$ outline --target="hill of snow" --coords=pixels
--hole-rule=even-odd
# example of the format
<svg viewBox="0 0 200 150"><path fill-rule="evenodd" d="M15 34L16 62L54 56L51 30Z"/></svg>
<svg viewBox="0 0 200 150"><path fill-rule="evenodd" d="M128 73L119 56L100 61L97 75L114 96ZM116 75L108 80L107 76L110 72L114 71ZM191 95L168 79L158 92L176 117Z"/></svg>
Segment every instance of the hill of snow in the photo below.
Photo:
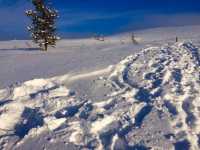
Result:
<svg viewBox="0 0 200 150"><path fill-rule="evenodd" d="M199 30L200 32L200 26L184 26L180 27L174 27L149 29L145 30L137 31L134 33L136 38L139 42L139 45L134 45L131 40L131 33L126 33L109 37L105 37L105 42L95 40L91 38L85 39L76 39L66 40L64 39L58 42L56 48L51 48L46 52L40 52L37 46L30 41L21 41L17 40L9 41L0 41L0 88L6 87L16 82L25 82L25 81L37 78L48 78L68 73L69 74L77 74L90 72L96 70L103 69L110 65L114 65L126 56L137 53L140 49L155 46L160 46L166 43L174 43L176 35L178 37L180 42L186 40L192 40L198 47L199 43L198 39L200 38Z"/></svg>
<svg viewBox="0 0 200 150"><path fill-rule="evenodd" d="M190 149L195 150L199 149L199 136L200 130L199 126L200 120L199 121L200 108L199 104L200 98L200 72L199 68L200 62L199 48L189 41L180 43L166 44L159 46L146 48L141 50L134 55L130 55L116 64L105 69L89 73L77 75L76 74L59 76L47 79L36 79L16 84L7 88L0 90L0 149L29 149L34 142L38 143L35 148L42 143L46 143L43 148L48 149L112 149L146 149L150 148L157 149ZM76 90L75 85L80 88L82 79L85 79L84 85L89 84L90 89L82 90L83 96ZM103 94L96 100L83 95L86 91L92 95Z"/></svg>

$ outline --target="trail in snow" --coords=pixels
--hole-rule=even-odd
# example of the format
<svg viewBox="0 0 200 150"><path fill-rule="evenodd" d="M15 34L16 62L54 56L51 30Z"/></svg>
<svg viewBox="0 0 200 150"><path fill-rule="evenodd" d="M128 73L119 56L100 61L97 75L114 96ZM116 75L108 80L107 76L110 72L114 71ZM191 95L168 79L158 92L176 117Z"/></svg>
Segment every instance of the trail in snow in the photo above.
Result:
<svg viewBox="0 0 200 150"><path fill-rule="evenodd" d="M199 138L200 130L199 126L200 122L199 118L200 112L200 95L199 91L200 87L199 49L189 42L183 43L176 43L172 45L165 45L161 47L151 47L140 51L138 54L129 56L116 65L103 70L93 72L81 75L73 76L66 75L49 79L36 79L5 89L0 90L0 149L6 149L8 145L5 144L8 139L14 135L19 137L17 144L14 148L20 148L28 139L37 137L46 132L51 132L55 134L55 140L63 141L67 144L72 143L79 149L83 148L94 149L115 149L118 143L121 142L122 149L134 148L134 139L130 138L135 129L142 127L144 120L153 109L168 115L169 123L171 125L172 133L170 133L170 140L177 150L181 142L193 150L199 149ZM110 74L106 77L100 78L106 87L110 87L111 90L106 101L97 102L82 98L78 98L75 93L66 87L65 82L71 81L103 75ZM156 148L156 145L148 145L148 143L143 144L149 147ZM162 149L174 149L169 146Z"/></svg>
<svg viewBox="0 0 200 150"><path fill-rule="evenodd" d="M124 60L119 63L116 67L116 71L114 71L110 78L118 89L126 92L124 89L133 89L137 91L134 97L139 103L145 103L145 104L156 108L169 114L169 121L174 131L174 140L175 148L179 142L183 144L185 143L189 143L185 148L189 147L193 150L199 149L199 136L200 132L199 123L200 111L199 107L200 95L199 91L200 87L200 70L199 65L200 61L199 54L199 49L190 43L177 43L171 46L166 45L160 48L158 47L149 48L134 56L129 56Z"/></svg>

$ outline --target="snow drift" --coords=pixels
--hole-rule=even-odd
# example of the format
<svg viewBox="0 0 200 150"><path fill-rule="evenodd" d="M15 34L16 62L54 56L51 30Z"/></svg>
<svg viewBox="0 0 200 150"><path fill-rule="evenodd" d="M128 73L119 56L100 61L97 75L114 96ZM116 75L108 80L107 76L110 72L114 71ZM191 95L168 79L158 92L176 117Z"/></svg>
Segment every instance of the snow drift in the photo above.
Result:
<svg viewBox="0 0 200 150"><path fill-rule="evenodd" d="M14 135L19 137L16 148L20 145L26 142L27 139L36 137L45 132L52 132L58 135L57 138L61 141L74 144L79 149L83 148L96 149L116 149L117 143L121 142L122 149L134 148L134 138L131 138L133 130L142 127L144 118L154 109L167 115L168 121L171 127L172 132L169 140L173 143L175 148L178 148L177 143L184 141L188 143L188 148L195 150L199 149L200 123L199 117L200 113L200 95L199 91L200 87L200 73L199 66L200 62L199 49L189 42L176 43L172 45L167 44L161 47L151 47L140 51L138 54L129 56L114 66L111 74L101 79L105 84L105 86L110 87L111 92L107 94L108 99L100 102L91 101L83 98L78 98L75 93L69 90L64 83L60 83L61 79L57 78L47 79L36 79L5 89L0 90L0 147L6 149L5 140ZM171 147L166 147L162 149L174 149ZM151 145L147 147L154 147Z"/></svg>
<svg viewBox="0 0 200 150"><path fill-rule="evenodd" d="M177 143L177 141L187 141L190 148L195 150L199 149L198 145L200 129L199 127L200 123L199 116L199 108L200 95L199 91L200 87L200 74L199 65L200 61L199 54L199 49L192 44L187 42L183 43L177 43L171 46L167 45L160 48L158 47L153 47L146 49L142 51L137 55L128 57L117 65L115 70L110 77L116 87L120 91L127 93L127 89L134 90L136 94L133 95L134 99L132 102L135 101L140 104L143 103L151 107L155 107L159 110L165 112L169 117L169 121L174 132L173 134L174 142ZM134 118L136 116L131 116Z"/></svg>

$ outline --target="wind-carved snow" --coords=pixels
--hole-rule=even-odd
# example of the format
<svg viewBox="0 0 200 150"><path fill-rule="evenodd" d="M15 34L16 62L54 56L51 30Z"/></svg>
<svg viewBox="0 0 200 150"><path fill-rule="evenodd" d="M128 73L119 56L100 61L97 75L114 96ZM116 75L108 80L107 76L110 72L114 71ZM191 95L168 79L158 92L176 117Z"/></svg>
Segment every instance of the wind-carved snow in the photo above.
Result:
<svg viewBox="0 0 200 150"><path fill-rule="evenodd" d="M76 145L79 149L83 148L94 149L114 149L119 140L125 145L124 149L132 148L131 141L128 141L133 129L142 127L144 118L150 113L153 108L163 112L168 115L170 125L173 130L172 136L175 149L178 142L188 142L190 149L195 150L199 149L200 123L199 117L200 111L200 95L199 91L200 87L200 74L199 66L200 60L198 50L192 43L186 42L184 43L176 43L172 45L165 45L162 47L152 47L142 50L138 54L129 56L113 67L106 69L106 73L111 72L106 78L99 78L108 86L112 88L111 92L107 93L108 100L97 102L82 98L79 98L64 85L67 75L50 79L37 79L25 82L6 89L0 90L0 134L1 140L10 136L15 135L20 137L19 145L26 141L28 138L38 136L46 132L54 132L62 141ZM76 80L89 75L80 76L72 78Z"/></svg>
<svg viewBox="0 0 200 150"><path fill-rule="evenodd" d="M14 87L10 89L1 90L0 111L0 136L6 136L10 135L15 134L22 138L25 136L32 130L39 134L38 131L43 131L42 128L46 130L53 130L57 128L67 120L64 118L59 119L54 117L54 113L59 110L63 108L71 102L75 101L73 97L74 96L70 96L70 92L65 86L57 85L51 81L47 79L36 79L34 80L28 81L18 86ZM33 136L34 132L30 132L30 135ZM11 93L8 96L8 90ZM37 128L37 132L35 131Z"/></svg>

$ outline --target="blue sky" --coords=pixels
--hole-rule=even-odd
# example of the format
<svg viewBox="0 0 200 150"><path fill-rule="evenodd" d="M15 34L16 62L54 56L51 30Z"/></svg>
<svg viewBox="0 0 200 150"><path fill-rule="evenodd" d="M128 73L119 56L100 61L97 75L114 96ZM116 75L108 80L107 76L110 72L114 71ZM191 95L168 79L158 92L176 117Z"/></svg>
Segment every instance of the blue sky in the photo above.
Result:
<svg viewBox="0 0 200 150"><path fill-rule="evenodd" d="M53 7L60 11L60 17L57 22L58 33L62 38L81 37L85 37L93 35L95 33L99 33L103 34L108 35L140 29L146 28L168 26L189 25L193 25L200 24L200 0L51 0L53 3ZM24 11L32 7L30 0L0 0L0 40L15 39L25 39L29 38L29 34L26 30L26 26L30 24L30 20L24 15Z"/></svg>

